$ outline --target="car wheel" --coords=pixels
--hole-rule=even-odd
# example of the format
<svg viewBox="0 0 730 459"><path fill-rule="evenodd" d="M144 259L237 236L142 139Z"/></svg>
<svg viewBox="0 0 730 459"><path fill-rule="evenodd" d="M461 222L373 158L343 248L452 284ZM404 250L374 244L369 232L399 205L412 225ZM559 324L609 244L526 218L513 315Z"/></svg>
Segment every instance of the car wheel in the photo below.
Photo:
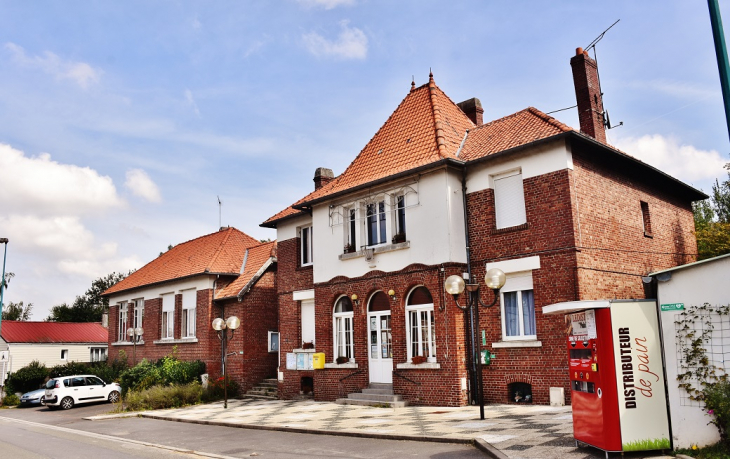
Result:
<svg viewBox="0 0 730 459"><path fill-rule="evenodd" d="M109 395L108 397L108 401L112 403L116 403L119 402L120 398L120 393L117 391L112 391Z"/></svg>
<svg viewBox="0 0 730 459"><path fill-rule="evenodd" d="M72 398L70 397L66 397L61 400L60 405L62 409L66 410L70 409L74 406L74 402Z"/></svg>
<svg viewBox="0 0 730 459"><path fill-rule="evenodd" d="M40 405L45 405L45 396L41 396L41 398L39 400Z"/></svg>

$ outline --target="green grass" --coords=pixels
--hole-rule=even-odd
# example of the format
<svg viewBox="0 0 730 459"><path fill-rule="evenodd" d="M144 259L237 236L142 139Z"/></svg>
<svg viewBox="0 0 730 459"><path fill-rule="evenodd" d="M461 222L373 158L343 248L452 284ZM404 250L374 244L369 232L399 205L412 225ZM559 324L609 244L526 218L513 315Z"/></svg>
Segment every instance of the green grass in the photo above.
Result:
<svg viewBox="0 0 730 459"><path fill-rule="evenodd" d="M634 451L657 450L670 449L670 441L666 437L661 439L649 439L639 440L623 444L623 451Z"/></svg>
<svg viewBox="0 0 730 459"><path fill-rule="evenodd" d="M677 454L682 454L699 459L727 459L730 455L730 447L720 442L716 443L716 444L702 448L699 448L695 450L691 449L679 449L674 452Z"/></svg>

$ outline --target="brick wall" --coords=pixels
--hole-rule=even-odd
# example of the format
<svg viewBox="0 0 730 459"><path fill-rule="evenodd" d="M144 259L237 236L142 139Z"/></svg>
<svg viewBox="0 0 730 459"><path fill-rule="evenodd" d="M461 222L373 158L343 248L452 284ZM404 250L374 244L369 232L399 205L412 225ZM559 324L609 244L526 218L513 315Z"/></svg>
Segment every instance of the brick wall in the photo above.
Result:
<svg viewBox="0 0 730 459"><path fill-rule="evenodd" d="M214 318L236 315L241 319L241 328L235 333L228 352L244 350L244 354L229 356L229 373L241 386L242 390L247 390L264 378L274 376L276 372L276 354L266 353L268 332L277 328L276 279L275 268L271 268L241 301L227 301L223 305L213 304L213 293L212 289L198 290L196 298L196 342L153 343L161 338L162 298L145 299L143 322L144 342L136 345L136 358L139 363L143 358L153 361L168 355L175 355L182 360L203 360L206 364L206 370L212 378L221 375L221 343L211 325ZM118 319L118 305L110 305L109 320L109 360L124 359L133 364L133 345L112 345L116 340L116 330ZM175 299L175 338L180 339L182 332L182 295L176 294ZM130 325L132 314L131 307L128 313Z"/></svg>
<svg viewBox="0 0 730 459"><path fill-rule="evenodd" d="M331 401L368 386L369 378L367 335L368 331L367 312L367 301L374 292L395 290L396 300L390 300L394 374L393 379L394 391L412 404L458 406L467 403L466 392L461 390L461 378L467 377L465 362L463 313L455 307L439 310L444 303L443 283L446 276L464 271L459 265L437 266L412 265L401 271L393 273L373 271L359 278L338 277L328 282L315 285L315 321L316 351L325 353L327 363L334 362L333 312L334 302L342 295L357 294L361 300L359 306L353 305L353 329L356 369L329 368L315 371L286 370L286 353L300 347L300 327L299 302L293 301L289 288L283 287L290 282L280 268L278 276L280 309L279 326L282 338L280 371L285 374L279 386L280 396L286 399L296 397L301 391L301 377L312 377L315 400ZM426 286L433 297L437 360L441 369L396 369L396 365L407 361L405 317L405 300L408 293L418 285ZM298 289L309 288L305 283L298 283ZM285 240L280 246L294 245ZM280 250L280 262L284 261Z"/></svg>
<svg viewBox="0 0 730 459"><path fill-rule="evenodd" d="M568 366L564 341L563 317L546 316L541 313L543 306L576 299L573 212L571 202L571 173L566 169L523 180L527 224L510 229L496 229L493 189L488 189L466 194L469 213L469 234L472 250L472 275L482 286L482 301L489 305L494 297L484 286L485 266L489 262L539 255L541 268L532 272L535 307L537 340L541 342L541 347L519 348L492 348L492 343L502 341L501 310L499 303L492 308L480 310L479 342L481 343L481 330L485 330L487 346L480 349L490 349L496 356L489 366L482 367L485 401L500 403L509 402L507 385L512 382L525 382L531 384L534 403L549 403L549 387L563 387L569 398Z"/></svg>
<svg viewBox="0 0 730 459"><path fill-rule="evenodd" d="M644 298L644 287L640 276L656 271L694 261L697 249L694 233L694 223L690 201L673 193L673 189L665 184L653 184L646 176L615 164L609 158L578 149L573 155L577 207L579 211L576 220L576 237L580 250L578 254L578 281L581 299L624 298ZM652 230L651 237L645 236L641 205L642 201L648 204Z"/></svg>

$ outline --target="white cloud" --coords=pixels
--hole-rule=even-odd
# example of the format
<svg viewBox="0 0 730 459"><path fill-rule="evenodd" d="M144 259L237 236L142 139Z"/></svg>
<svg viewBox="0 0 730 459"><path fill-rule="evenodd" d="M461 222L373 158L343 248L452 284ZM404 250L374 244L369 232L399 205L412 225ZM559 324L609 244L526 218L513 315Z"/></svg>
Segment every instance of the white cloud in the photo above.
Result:
<svg viewBox="0 0 730 459"><path fill-rule="evenodd" d="M692 99L698 99L703 100L712 97L721 97L721 92L719 88L715 89L710 89L691 84L687 82L663 79L656 79L648 81L636 81L629 84L629 87L637 89L658 91L674 97Z"/></svg>
<svg viewBox="0 0 730 459"><path fill-rule="evenodd" d="M132 169L127 171L125 185L134 195L145 199L150 202L158 203L162 201L159 189L146 172L140 169Z"/></svg>
<svg viewBox="0 0 730 459"><path fill-rule="evenodd" d="M0 167L3 177L0 183L0 200L5 214L15 211L25 212L40 212L53 215L62 215L67 214L78 215L98 212L123 206L125 202L118 197L112 178L100 174L91 168L59 163L52 160L50 154L44 153L36 157L26 157L24 153L7 145L0 144Z"/></svg>
<svg viewBox="0 0 730 459"><path fill-rule="evenodd" d="M618 148L639 159L681 180L688 182L696 181L711 180L720 175L727 160L721 154L714 150L701 150L691 145L684 145L676 138L657 135L646 135L638 138L632 137L617 139L614 143Z"/></svg>
<svg viewBox="0 0 730 459"><path fill-rule="evenodd" d="M192 25L193 29L198 30L202 28L202 24L198 18L199 17L195 17L193 20Z"/></svg>
<svg viewBox="0 0 730 459"><path fill-rule="evenodd" d="M90 85L98 83L103 72L102 70L93 68L90 64L83 62L78 62L62 59L57 55L49 51L45 51L42 56L29 56L22 47L16 44L10 42L5 44L5 48L13 54L15 61L22 65L34 68L38 68L45 72L59 79L69 79L74 81L81 87L85 89Z"/></svg>
<svg viewBox="0 0 730 459"><path fill-rule="evenodd" d="M331 56L348 59L365 59L367 55L368 45L368 40L365 34L360 29L353 27L348 27L349 22L345 20L340 22L342 30L338 37L335 41L328 40L315 32L304 34L302 38L307 49L316 56Z"/></svg>
<svg viewBox="0 0 730 459"><path fill-rule="evenodd" d="M355 0L296 0L301 4L307 7L322 7L327 10L333 9L339 6L351 6L355 4Z"/></svg>
<svg viewBox="0 0 730 459"><path fill-rule="evenodd" d="M78 217L68 216L45 217L34 215L11 215L7 217L0 217L0 226L20 255L35 255L58 271L65 274L78 274L93 278L115 270L126 270L140 266L140 261L135 257L118 258L116 243L97 243L93 233L87 229Z"/></svg>
<svg viewBox="0 0 730 459"><path fill-rule="evenodd" d="M195 114L199 117L200 117L200 112L196 102L191 91L187 88L184 93L187 103L193 110Z"/></svg>

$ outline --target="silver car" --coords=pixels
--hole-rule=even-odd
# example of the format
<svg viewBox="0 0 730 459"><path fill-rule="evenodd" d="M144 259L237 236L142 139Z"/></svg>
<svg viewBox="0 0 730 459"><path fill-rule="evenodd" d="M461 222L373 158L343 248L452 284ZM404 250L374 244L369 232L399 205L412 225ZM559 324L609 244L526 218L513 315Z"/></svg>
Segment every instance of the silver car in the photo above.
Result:
<svg viewBox="0 0 730 459"><path fill-rule="evenodd" d="M50 379L46 384L44 403L50 409L55 409L59 407L63 409L70 409L76 404L103 401L108 401L112 403L119 402L121 395L121 386L116 383L111 383L107 384L98 377L93 375L75 375Z"/></svg>

